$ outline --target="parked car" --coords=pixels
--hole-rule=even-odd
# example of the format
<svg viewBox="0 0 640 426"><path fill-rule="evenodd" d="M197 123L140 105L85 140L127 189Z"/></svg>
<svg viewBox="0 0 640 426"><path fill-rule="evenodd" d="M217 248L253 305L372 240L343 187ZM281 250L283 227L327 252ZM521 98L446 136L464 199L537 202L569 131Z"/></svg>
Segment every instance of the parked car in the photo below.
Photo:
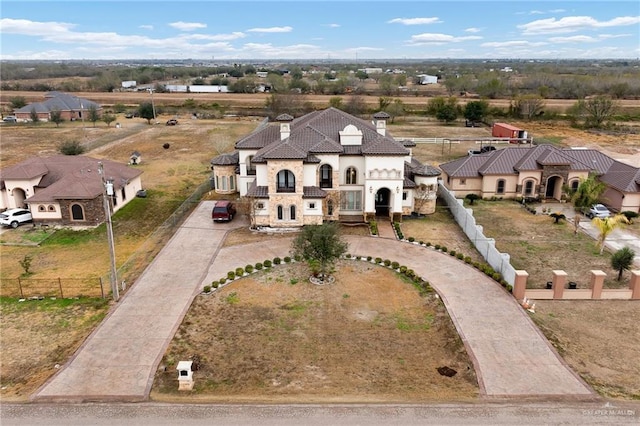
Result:
<svg viewBox="0 0 640 426"><path fill-rule="evenodd" d="M135 116L134 115L133 113L126 113L125 116L125 118L130 119L131 119Z"/></svg>
<svg viewBox="0 0 640 426"><path fill-rule="evenodd" d="M483 147L479 150L470 150L468 151L468 155L472 156L474 155L478 155L497 150L495 146L488 145L490 146L485 146Z"/></svg>
<svg viewBox="0 0 640 426"><path fill-rule="evenodd" d="M178 121L175 119L171 119L166 122L167 127L168 126L173 126L178 124Z"/></svg>
<svg viewBox="0 0 640 426"><path fill-rule="evenodd" d="M214 222L231 221L233 218L236 212L235 206L229 201L217 201L212 211L212 218Z"/></svg>
<svg viewBox="0 0 640 426"><path fill-rule="evenodd" d="M13 208L15 209L10 209L0 214L0 224L6 226L10 226L13 228L17 228L21 224L29 222L32 222L32 215L30 211L25 209L17 208Z"/></svg>
<svg viewBox="0 0 640 426"><path fill-rule="evenodd" d="M610 217L611 213L607 208L607 207L602 204L594 204L596 205L592 205L588 212L587 211L586 216L589 218L595 218L593 217L603 218Z"/></svg>
<svg viewBox="0 0 640 426"><path fill-rule="evenodd" d="M17 117L15 116L10 115L3 118L3 122L10 123L17 123Z"/></svg>

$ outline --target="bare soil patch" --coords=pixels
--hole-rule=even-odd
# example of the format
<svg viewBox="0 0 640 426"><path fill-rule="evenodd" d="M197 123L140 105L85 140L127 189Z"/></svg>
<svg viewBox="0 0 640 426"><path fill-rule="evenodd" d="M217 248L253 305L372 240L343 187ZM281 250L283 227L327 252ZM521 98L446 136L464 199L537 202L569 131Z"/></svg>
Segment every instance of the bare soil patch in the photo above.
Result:
<svg viewBox="0 0 640 426"><path fill-rule="evenodd" d="M15 299L0 298L1 317L0 326L0 333L2 349L2 368L0 372L0 396L3 401L24 400L52 375L75 351L107 312L108 302L98 299L82 299L78 300L62 299L53 300L49 299L19 302Z"/></svg>
<svg viewBox="0 0 640 426"><path fill-rule="evenodd" d="M196 298L166 353L152 389L153 399L196 398L200 401L263 402L414 402L434 400L455 400L475 398L479 392L471 363L440 300L431 293L423 296L410 284L401 280L393 271L364 262L341 261L336 269L336 283L319 287L309 283L306 264L282 265L237 281L210 295L201 295ZM175 365L180 360L189 359L193 354L200 358L199 369L194 373L195 390L178 394ZM454 377L441 376L436 368L446 366L458 371Z"/></svg>
<svg viewBox="0 0 640 426"><path fill-rule="evenodd" d="M637 359L640 348L640 310L636 301L606 301L536 301L536 313L531 317L572 368L600 394L607 397L640 400L640 364Z"/></svg>

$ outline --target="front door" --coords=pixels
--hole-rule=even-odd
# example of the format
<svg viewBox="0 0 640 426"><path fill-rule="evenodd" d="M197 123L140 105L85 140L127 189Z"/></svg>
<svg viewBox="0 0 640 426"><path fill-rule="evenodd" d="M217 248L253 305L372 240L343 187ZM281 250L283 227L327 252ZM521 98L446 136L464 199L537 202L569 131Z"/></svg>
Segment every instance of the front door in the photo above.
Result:
<svg viewBox="0 0 640 426"><path fill-rule="evenodd" d="M381 188L376 192L375 199L375 210L377 216L389 216L390 208L390 190L386 188Z"/></svg>
<svg viewBox="0 0 640 426"><path fill-rule="evenodd" d="M555 198L559 199L559 195L556 194L556 193L558 189L561 184L561 178L557 176L552 176L547 179L547 181L545 193L545 198Z"/></svg>

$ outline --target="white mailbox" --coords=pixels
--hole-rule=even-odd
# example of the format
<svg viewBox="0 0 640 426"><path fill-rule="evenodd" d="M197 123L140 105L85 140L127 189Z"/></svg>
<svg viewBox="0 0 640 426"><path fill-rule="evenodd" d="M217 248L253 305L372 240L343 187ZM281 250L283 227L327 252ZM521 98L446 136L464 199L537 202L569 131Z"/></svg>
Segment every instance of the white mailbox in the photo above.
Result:
<svg viewBox="0 0 640 426"><path fill-rule="evenodd" d="M194 386L193 374L192 367L193 361L179 361L177 366L178 374L179 390L192 390Z"/></svg>

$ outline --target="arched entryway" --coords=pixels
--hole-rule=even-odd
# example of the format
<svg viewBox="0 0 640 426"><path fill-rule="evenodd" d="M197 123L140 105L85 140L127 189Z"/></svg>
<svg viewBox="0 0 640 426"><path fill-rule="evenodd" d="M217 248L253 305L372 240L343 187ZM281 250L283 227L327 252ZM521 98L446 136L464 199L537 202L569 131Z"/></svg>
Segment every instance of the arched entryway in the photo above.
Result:
<svg viewBox="0 0 640 426"><path fill-rule="evenodd" d="M545 198L551 198L560 199L560 193L562 185L562 178L559 176L552 176L547 179L545 194Z"/></svg>
<svg viewBox="0 0 640 426"><path fill-rule="evenodd" d="M12 191L12 196L14 200L16 208L24 208L26 207L24 201L26 198L26 194L24 190L20 188L14 188Z"/></svg>
<svg viewBox="0 0 640 426"><path fill-rule="evenodd" d="M376 216L389 216L390 208L390 190L387 188L380 188L375 195L375 206Z"/></svg>

